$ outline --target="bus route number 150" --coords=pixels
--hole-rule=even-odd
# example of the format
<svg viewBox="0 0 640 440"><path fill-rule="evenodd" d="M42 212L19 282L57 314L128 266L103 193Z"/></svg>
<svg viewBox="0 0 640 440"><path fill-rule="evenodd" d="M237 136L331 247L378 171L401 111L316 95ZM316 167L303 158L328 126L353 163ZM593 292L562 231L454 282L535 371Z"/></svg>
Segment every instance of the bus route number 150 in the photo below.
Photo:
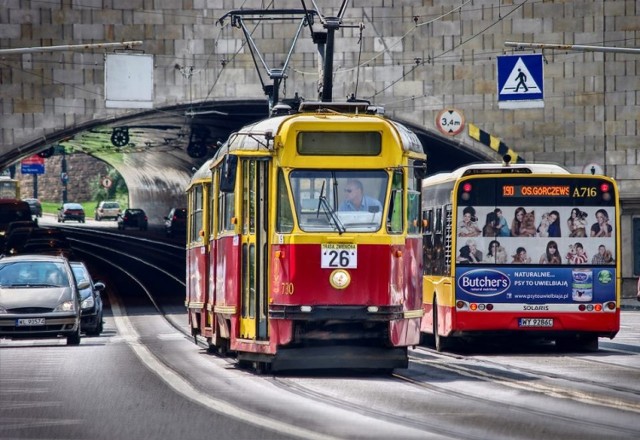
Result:
<svg viewBox="0 0 640 440"><path fill-rule="evenodd" d="M349 268L353 269L357 268L357 244L322 244L321 251L321 268L335 269L336 268Z"/></svg>

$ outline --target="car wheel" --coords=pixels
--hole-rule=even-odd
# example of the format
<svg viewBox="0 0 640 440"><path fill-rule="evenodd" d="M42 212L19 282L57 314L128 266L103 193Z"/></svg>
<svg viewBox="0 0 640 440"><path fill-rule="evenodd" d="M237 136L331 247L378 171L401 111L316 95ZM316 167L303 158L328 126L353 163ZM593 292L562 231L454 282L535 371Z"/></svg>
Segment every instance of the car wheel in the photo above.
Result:
<svg viewBox="0 0 640 440"><path fill-rule="evenodd" d="M79 325L77 329L77 330L74 334L67 336L67 345L79 345L81 340L80 327Z"/></svg>

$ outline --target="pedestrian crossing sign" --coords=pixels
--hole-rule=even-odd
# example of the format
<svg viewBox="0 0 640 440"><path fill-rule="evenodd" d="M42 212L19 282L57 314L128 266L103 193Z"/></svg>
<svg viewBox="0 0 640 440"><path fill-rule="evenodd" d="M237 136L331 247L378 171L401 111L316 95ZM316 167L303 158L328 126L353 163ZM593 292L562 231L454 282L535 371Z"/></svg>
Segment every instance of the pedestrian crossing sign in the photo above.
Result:
<svg viewBox="0 0 640 440"><path fill-rule="evenodd" d="M498 89L498 98L499 108L504 109L527 108L539 108L544 107L543 61L542 54L533 54L529 55L506 55L497 57Z"/></svg>

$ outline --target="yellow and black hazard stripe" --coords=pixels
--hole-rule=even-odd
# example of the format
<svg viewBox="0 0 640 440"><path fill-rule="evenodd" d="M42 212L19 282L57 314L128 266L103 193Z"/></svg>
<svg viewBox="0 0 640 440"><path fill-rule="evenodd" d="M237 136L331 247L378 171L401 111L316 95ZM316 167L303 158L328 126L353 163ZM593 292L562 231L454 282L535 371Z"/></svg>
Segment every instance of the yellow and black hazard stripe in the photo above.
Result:
<svg viewBox="0 0 640 440"><path fill-rule="evenodd" d="M503 157L507 154L512 157L511 163L526 163L525 159L521 157L498 138L489 134L488 132L482 130L477 126L470 123L468 126L468 133L471 138L482 143L482 144L487 145Z"/></svg>

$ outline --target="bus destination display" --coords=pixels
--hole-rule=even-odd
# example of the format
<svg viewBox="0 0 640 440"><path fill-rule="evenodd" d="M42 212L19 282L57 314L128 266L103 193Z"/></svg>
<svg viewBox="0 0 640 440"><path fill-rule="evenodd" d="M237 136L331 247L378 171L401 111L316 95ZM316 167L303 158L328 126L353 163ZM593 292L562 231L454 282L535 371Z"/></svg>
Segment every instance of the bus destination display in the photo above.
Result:
<svg viewBox="0 0 640 440"><path fill-rule="evenodd" d="M554 185L503 185L502 190L502 197L520 197L524 198L531 197L592 197L596 195L596 188L592 187L577 187L572 190L570 185Z"/></svg>

